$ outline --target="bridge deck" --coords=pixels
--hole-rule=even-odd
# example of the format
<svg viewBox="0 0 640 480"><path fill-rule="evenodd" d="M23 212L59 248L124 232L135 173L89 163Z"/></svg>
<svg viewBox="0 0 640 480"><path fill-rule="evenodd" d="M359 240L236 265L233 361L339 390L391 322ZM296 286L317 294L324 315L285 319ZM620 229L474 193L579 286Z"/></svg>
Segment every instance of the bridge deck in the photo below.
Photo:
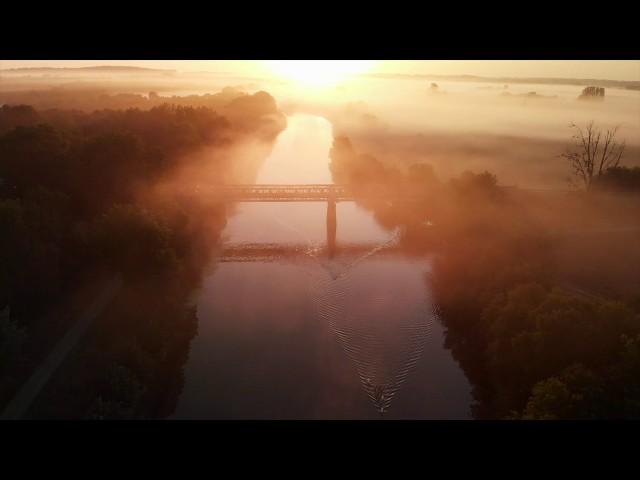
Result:
<svg viewBox="0 0 640 480"><path fill-rule="evenodd" d="M282 202L315 201L323 202L332 201L353 201L354 197L348 186L332 184L232 184L230 185L220 185L201 187L196 187L195 192L191 191L190 194L204 195L215 198L219 201L242 202ZM393 198L386 198L390 201L414 201L422 198L422 191L409 190L400 194L395 193ZM514 190L524 192L569 193L565 190L541 190L525 189L509 186L510 187L500 186L505 190Z"/></svg>
<svg viewBox="0 0 640 480"><path fill-rule="evenodd" d="M329 200L340 201L346 201L353 200L353 196L347 187L343 185L323 184L285 185L263 184L259 185L226 185L208 189L212 195L231 201L281 202L286 201L321 201L325 202Z"/></svg>

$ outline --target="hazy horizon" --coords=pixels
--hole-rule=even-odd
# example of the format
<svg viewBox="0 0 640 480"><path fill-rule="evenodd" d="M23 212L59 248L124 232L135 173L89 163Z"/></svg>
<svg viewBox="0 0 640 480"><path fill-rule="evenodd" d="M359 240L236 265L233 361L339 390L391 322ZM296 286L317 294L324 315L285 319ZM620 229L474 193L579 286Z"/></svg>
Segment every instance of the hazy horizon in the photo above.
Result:
<svg viewBox="0 0 640 480"><path fill-rule="evenodd" d="M430 75L454 76L467 75L486 77L593 79L625 81L640 81L640 60L476 60L385 60L383 61L360 61L367 64L365 73L372 74ZM169 69L187 73L202 72L247 75L273 75L268 61L262 60L0 60L0 69L27 68L73 68L97 66L121 66ZM329 62L351 62L339 60Z"/></svg>

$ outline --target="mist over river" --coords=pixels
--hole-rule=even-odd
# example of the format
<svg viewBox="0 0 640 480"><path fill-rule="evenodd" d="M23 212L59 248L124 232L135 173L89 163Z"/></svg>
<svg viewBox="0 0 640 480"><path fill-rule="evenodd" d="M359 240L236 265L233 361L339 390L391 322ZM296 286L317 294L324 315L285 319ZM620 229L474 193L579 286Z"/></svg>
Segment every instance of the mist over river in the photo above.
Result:
<svg viewBox="0 0 640 480"><path fill-rule="evenodd" d="M172 419L365 419L374 418L445 419L470 419L471 391L467 379L444 345L443 332L429 291L430 257L415 257L397 247L398 232L385 230L375 220L372 214L351 201L337 202L335 242L327 233L327 202L242 203L232 206L221 247L193 299L197 307L198 333L191 344L183 391ZM332 184L328 154L333 140L332 125L324 118L307 115L292 115L258 174L257 184Z"/></svg>

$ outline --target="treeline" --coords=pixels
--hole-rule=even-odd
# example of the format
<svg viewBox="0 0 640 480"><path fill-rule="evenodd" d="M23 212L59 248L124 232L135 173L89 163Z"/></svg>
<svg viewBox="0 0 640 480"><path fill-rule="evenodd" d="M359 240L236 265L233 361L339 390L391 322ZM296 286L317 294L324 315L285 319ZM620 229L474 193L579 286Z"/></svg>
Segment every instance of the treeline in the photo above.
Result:
<svg viewBox="0 0 640 480"><path fill-rule="evenodd" d="M87 381L64 385L63 390L77 408L70 415L119 416L151 416L150 405L158 401L158 386L178 377L196 322L193 312L186 312L184 305L226 220L224 208L220 204L202 202L195 198L177 196L175 189L156 194L153 187L171 178L174 172L193 166L190 151L208 147L205 167L209 176L225 172L224 149L254 137L271 142L285 125L272 96L262 92L254 95L234 95L217 111L201 106L162 105L150 109L102 110L89 113L61 109L40 111L26 105L0 107L0 313L0 405L8 399L46 352L37 339L56 336L59 326L46 315L83 283L103 272L124 274L127 295L118 297L112 312L99 322L87 347L79 354L84 359L72 367L75 377ZM64 393L58 390L46 411L53 417L62 408ZM170 371L169 380L159 373Z"/></svg>
<svg viewBox="0 0 640 480"><path fill-rule="evenodd" d="M466 172L445 182L438 179L429 164L415 164L403 170L389 167L370 155L359 154L347 138L336 138L331 156L335 181L350 184L361 204L371 209L386 227L403 227L403 240L409 249L437 252L430 281L442 322L446 329L446 347L451 349L472 384L475 403L472 410L476 418L540 418L551 419L600 418L640 418L640 256L632 250L613 249L612 233L604 233L589 249L580 252L582 264L591 262L603 277L611 268L610 261L598 262L602 250L608 250L629 268L617 279L619 288L609 295L581 291L582 265L577 265L571 283L567 282L567 271L563 269L565 248L595 229L607 232L620 226L637 228L626 234L631 242L639 238L637 213L640 203L638 196L611 198L611 192L633 190L617 179L636 175L632 169L610 171L604 177L608 193L547 195L502 188L493 174ZM397 198L393 203L383 198Z"/></svg>
<svg viewBox="0 0 640 480"><path fill-rule="evenodd" d="M608 168L602 175L597 176L594 180L593 188L600 191L627 192L631 192L640 193L640 167L632 167L632 168L621 166Z"/></svg>
<svg viewBox="0 0 640 480"><path fill-rule="evenodd" d="M116 110L123 110L132 108L146 110L166 104L194 107L204 107L217 110L226 108L231 101L244 97L248 98L253 97L242 91L232 87L227 87L217 93L212 94L177 96L162 96L155 92L150 92L146 94L112 92L105 90L86 88L60 88L53 88L17 91L8 91L0 92L0 104L13 105L29 105L40 111L52 109L74 110L88 112L107 109Z"/></svg>

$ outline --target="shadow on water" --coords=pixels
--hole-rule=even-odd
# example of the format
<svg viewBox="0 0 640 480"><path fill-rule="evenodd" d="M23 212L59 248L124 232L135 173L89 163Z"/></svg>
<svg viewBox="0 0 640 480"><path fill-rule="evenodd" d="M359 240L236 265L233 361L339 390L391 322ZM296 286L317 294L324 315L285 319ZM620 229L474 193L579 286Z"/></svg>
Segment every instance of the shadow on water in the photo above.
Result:
<svg viewBox="0 0 640 480"><path fill-rule="evenodd" d="M330 259L334 257L336 252L337 245L336 244L337 223L336 214L336 203L334 199L330 199L327 203L327 240L328 256Z"/></svg>

